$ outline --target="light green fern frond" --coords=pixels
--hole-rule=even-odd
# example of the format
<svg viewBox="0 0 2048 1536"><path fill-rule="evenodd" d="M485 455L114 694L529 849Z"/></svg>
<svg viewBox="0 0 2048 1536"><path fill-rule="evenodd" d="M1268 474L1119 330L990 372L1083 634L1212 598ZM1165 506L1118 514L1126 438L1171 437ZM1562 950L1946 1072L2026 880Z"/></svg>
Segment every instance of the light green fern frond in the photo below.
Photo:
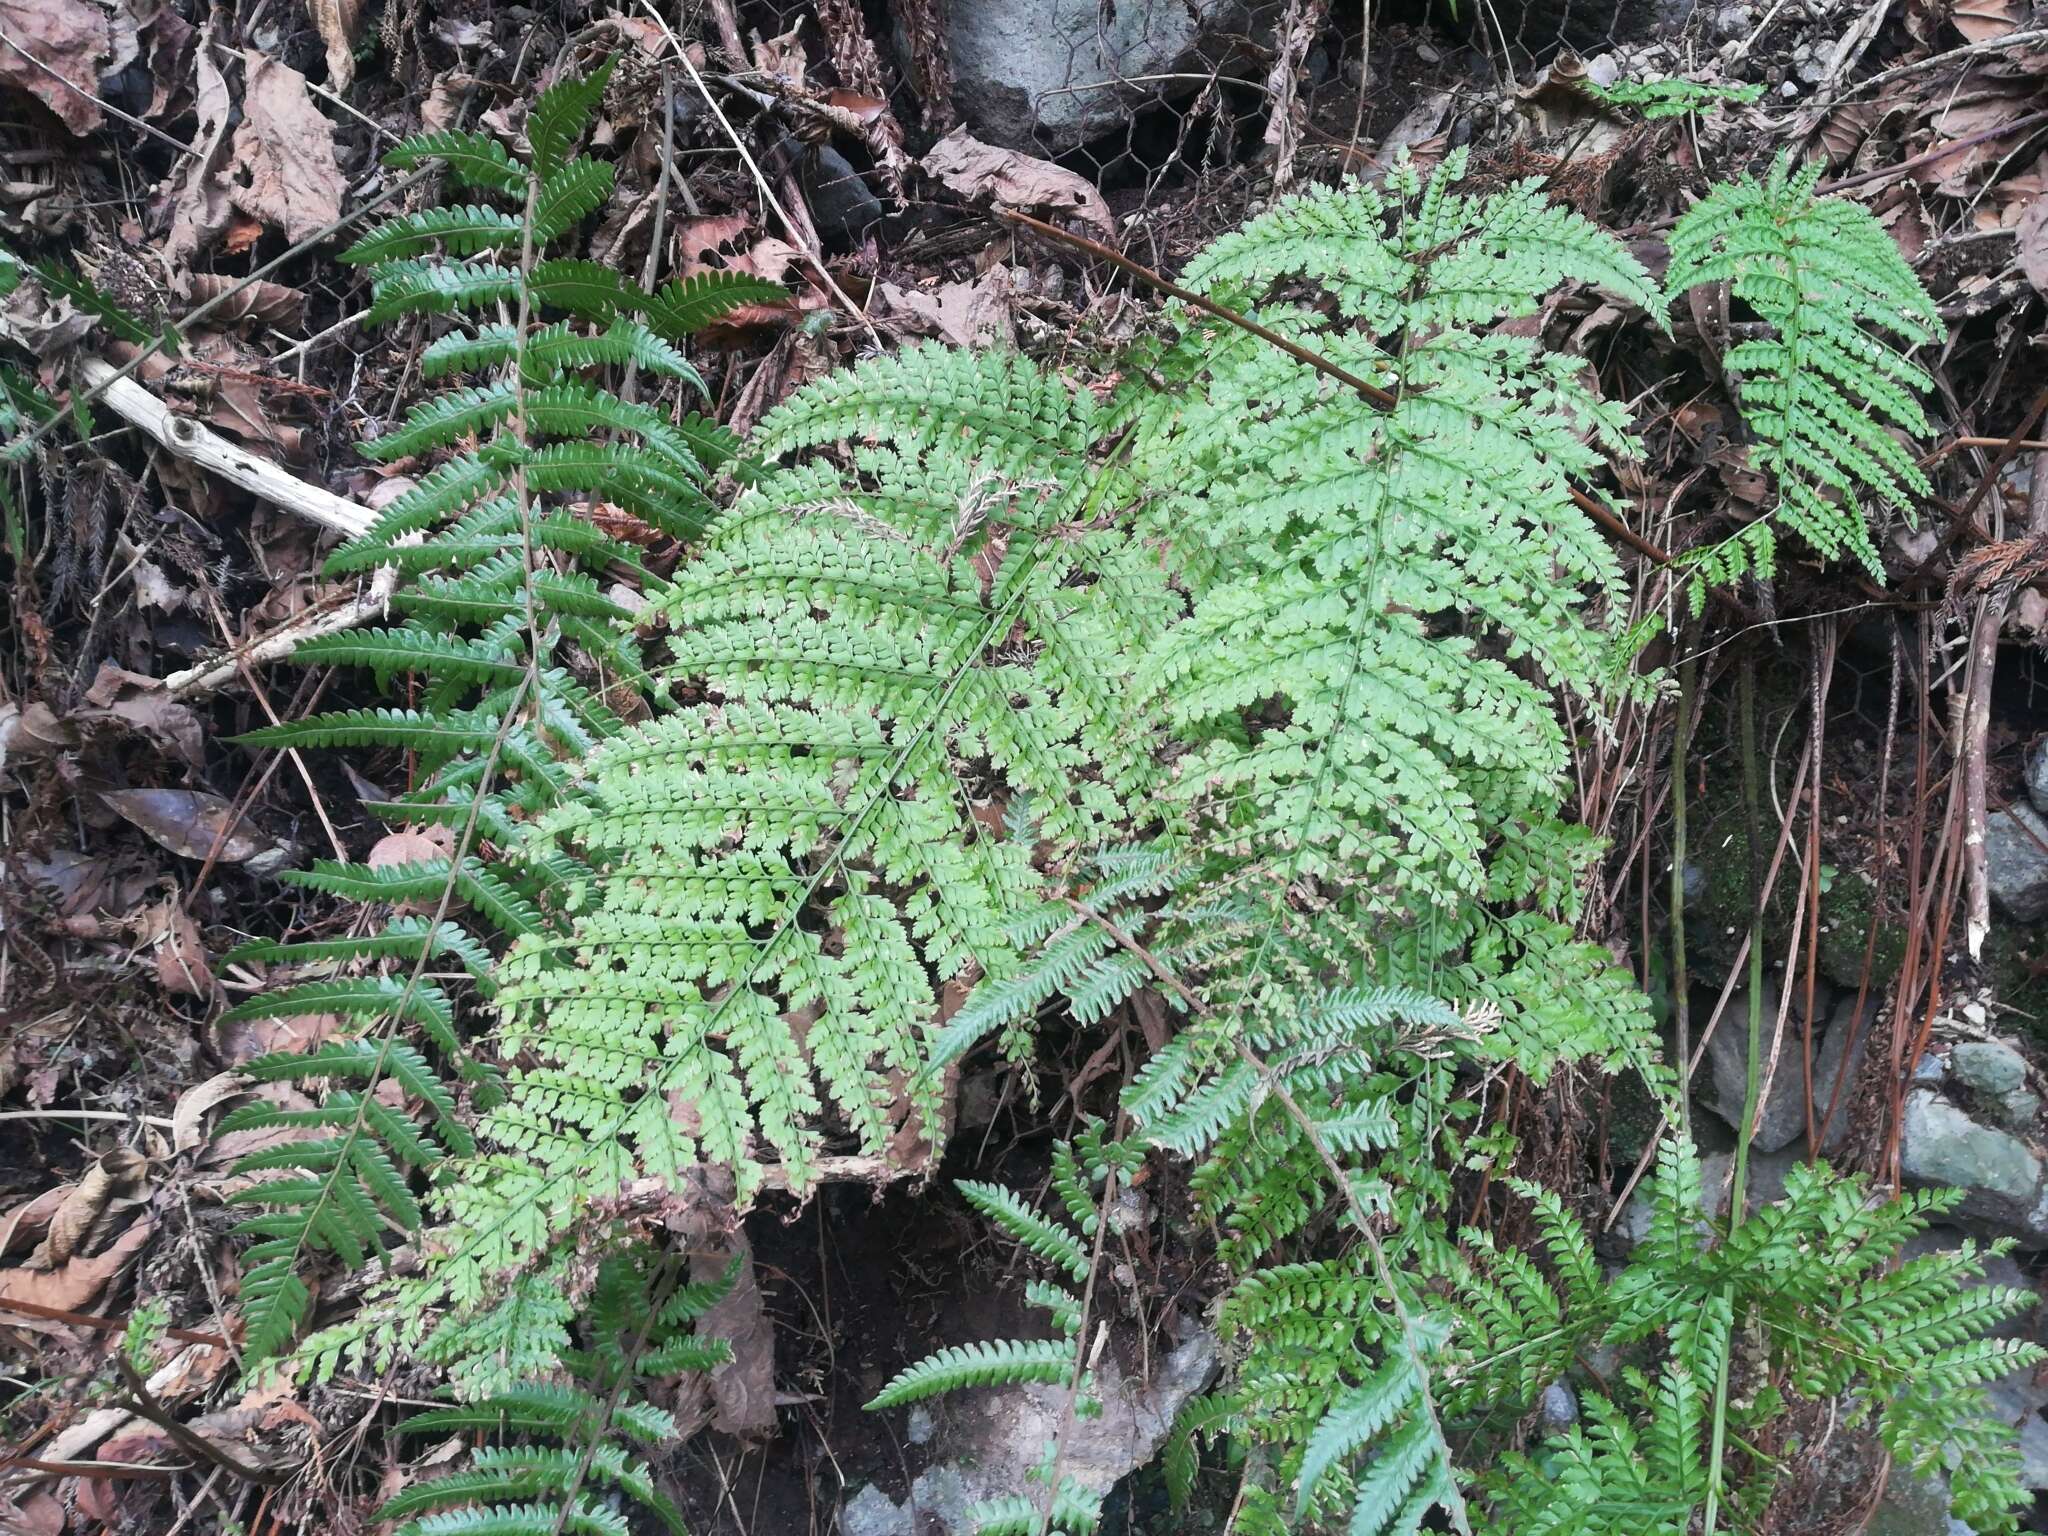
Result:
<svg viewBox="0 0 2048 1536"><path fill-rule="evenodd" d="M1880 581L1884 574L1871 526L1889 514L1911 515L1916 500L1932 492L1907 443L1929 431L1918 397L1932 382L1907 351L1940 335L1940 315L1889 233L1860 204L1814 195L1822 163L1799 168L1788 151L1764 177L1720 184L1683 216L1671 233L1666 288L1673 298L1702 283L1722 282L1763 320L1770 334L1731 347L1721 362L1738 386L1744 421L1754 439L1753 463L1776 485L1776 516L1825 557L1851 553ZM1755 547L1724 548L1712 575L1725 579L1734 557Z"/></svg>

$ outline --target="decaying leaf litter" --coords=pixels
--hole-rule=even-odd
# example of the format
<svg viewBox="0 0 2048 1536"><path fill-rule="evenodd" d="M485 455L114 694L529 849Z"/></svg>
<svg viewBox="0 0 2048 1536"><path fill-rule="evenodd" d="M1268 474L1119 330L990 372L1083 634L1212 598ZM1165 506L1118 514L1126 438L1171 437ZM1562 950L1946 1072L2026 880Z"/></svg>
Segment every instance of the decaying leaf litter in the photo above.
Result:
<svg viewBox="0 0 2048 1536"><path fill-rule="evenodd" d="M364 463L353 445L402 418L420 393L420 337L364 328L367 289L334 259L374 207L415 207L424 190L378 157L419 128L478 127L516 146L534 88L601 53L618 58L597 129L620 169L586 239L590 259L657 278L728 269L785 284L788 298L731 313L695 354L720 419L742 427L839 362L912 337L1008 346L1081 370L1149 323L1146 287L1074 243L1041 237L1006 213L1039 218L1163 272L1287 186L1470 149L1482 184L1535 175L1658 268L1664 231L1707 182L1797 146L1883 222L1940 306L1938 499L1919 526L1890 532L1885 586L1795 562L1703 622L1772 634L1765 724L1811 755L1812 815L1788 783L1764 833L1791 850L1769 933L1795 960L1774 1013L1834 1050L1848 1122L1834 1160L1914 1179L1913 1085L1962 1046L2037 1039L2048 870L2036 656L2048 626L2048 491L2032 472L2042 428L2038 334L2048 291L2048 32L2021 1L1695 6L1586 37L1532 6L1477 34L1453 16L1305 4L1194 40L1184 59L1097 53L1018 118L993 106L969 7L781 6L562 11L331 2L229 7L53 0L0 6L0 236L47 272L13 292L0 319L32 385L74 408L9 474L12 636L4 671L5 864L0 886L0 1324L13 1366L0 1517L26 1530L345 1528L435 1462L393 1458L377 1427L408 1381L246 1386L233 1364L238 1276L226 1208L238 1146L206 1130L253 1088L235 1069L270 1050L318 1044L318 1021L216 1021L269 978L221 958L251 935L336 936L361 915L272 878L317 856L412 857L441 829L386 832L361 809L404 788L413 765L397 757L247 752L234 732L355 701L358 680L271 666L296 636L370 621L378 588L320 576L322 550L400 496L423 466ZM700 1237L711 1260L752 1258L716 1323L737 1356L682 1420L710 1427L669 1459L696 1529L827 1529L857 1497L883 1522L936 1458L864 1423L856 1407L894 1367L940 1344L1006 1330L972 1226L936 1196L850 1185ZM1620 306L1575 293L1526 324L1611 377L1655 451L1621 496L1644 543L1677 553L1756 517L1763 490L1714 367L1752 321L1706 299L1666 338ZM1620 739L1579 743L1581 813L1613 841L1588 922L1656 990L1668 715L1643 714ZM1507 1083L1502 1110L1552 1178L1615 1214L1639 1145L1621 1132L1629 1109L1579 1085ZM1125 1252L1119 1277L1144 1348L1116 1368L1179 1393L1195 1390L1207 1258L1202 1234L1167 1220L1168 1243ZM1709 853L1744 839L1710 647L1694 746L1701 966L1731 973L1744 902ZM950 1170L1033 1177L1044 1153L1015 1114L1027 1085L986 1067L963 1076ZM1822 1438L1788 1482L1770 1529L1855 1529L1866 1466ZM1164 1027L1135 1016L1049 1039L1038 1091L1076 1110L1109 1067ZM1758 90L1697 115L1646 121L1587 88L1668 75ZM110 1364L134 1315L165 1325L136 1390ZM620 507L593 507L663 571L679 551ZM2048 1394L2011 1386L2026 1444ZM1646 559L1634 600L1655 609L1670 576ZM1151 1519L1142 1482L1128 1492L1132 1530ZM2010 1101L2024 1144L2039 1112Z"/></svg>

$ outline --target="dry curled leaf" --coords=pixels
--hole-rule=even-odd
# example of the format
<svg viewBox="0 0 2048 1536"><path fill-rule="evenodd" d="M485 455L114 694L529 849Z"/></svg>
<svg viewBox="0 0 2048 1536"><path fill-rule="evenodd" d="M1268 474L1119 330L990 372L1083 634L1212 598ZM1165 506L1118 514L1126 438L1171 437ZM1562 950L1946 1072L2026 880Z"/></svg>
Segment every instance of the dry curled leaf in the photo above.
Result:
<svg viewBox="0 0 2048 1536"><path fill-rule="evenodd" d="M224 323L245 320L283 328L295 327L303 322L307 300L305 293L299 289L266 281L251 283L227 275L195 272L186 277L185 296L194 304L211 302L223 294L233 291L233 297L212 313L213 322Z"/></svg>
<svg viewBox="0 0 2048 1536"><path fill-rule="evenodd" d="M0 1270L0 1297L73 1312L87 1306L133 1259L152 1234L154 1223L146 1217L129 1226L105 1251L89 1257L75 1256L54 1269L44 1270L27 1266ZM23 1317L8 1317L8 1327L38 1329L34 1320Z"/></svg>
<svg viewBox="0 0 2048 1536"><path fill-rule="evenodd" d="M162 788L102 791L100 798L112 809L164 848L182 857L203 860L212 855L221 863L246 864L276 852L277 845L248 826L239 824L235 808L224 798L202 791Z"/></svg>
<svg viewBox="0 0 2048 1536"><path fill-rule="evenodd" d="M180 161L166 189L171 218L162 253L166 266L174 272L186 269L194 256L211 248L232 215L227 193L218 169L234 107L224 77L212 57L209 34L197 49L194 57L195 127L192 137L194 152Z"/></svg>
<svg viewBox="0 0 2048 1536"><path fill-rule="evenodd" d="M107 1154L90 1166L53 1211L45 1237L27 1259L27 1268L53 1270L97 1246L94 1240L95 1228L103 1228L108 1219L133 1208L146 1196L146 1161L140 1154L124 1149Z"/></svg>
<svg viewBox="0 0 2048 1536"><path fill-rule="evenodd" d="M338 93L346 92L354 78L354 47L361 30L363 11L361 0L307 0L307 8L324 44L331 88Z"/></svg>
<svg viewBox="0 0 2048 1536"><path fill-rule="evenodd" d="M999 207L1067 215L1094 225L1106 234L1114 234L1114 220L1106 201L1093 184L1073 171L973 138L963 127L941 139L923 158L922 168L948 189L971 199L988 198Z"/></svg>

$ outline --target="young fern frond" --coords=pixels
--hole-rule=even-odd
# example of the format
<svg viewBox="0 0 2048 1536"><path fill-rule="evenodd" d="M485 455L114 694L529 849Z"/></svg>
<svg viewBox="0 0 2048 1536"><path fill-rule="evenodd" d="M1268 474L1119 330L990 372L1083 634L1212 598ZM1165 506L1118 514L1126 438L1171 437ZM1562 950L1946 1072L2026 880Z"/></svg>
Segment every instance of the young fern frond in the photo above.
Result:
<svg viewBox="0 0 2048 1536"><path fill-rule="evenodd" d="M1764 321L1769 334L1730 347L1721 363L1737 384L1744 422L1754 439L1753 466L1771 478L1779 498L1773 515L1824 556L1852 555L1879 581L1885 575L1871 527L1893 513L1911 516L1916 499L1931 496L1932 486L1899 435L1924 436L1929 426L1918 399L1932 381L1907 353L1941 334L1940 314L1890 234L1861 204L1814 195L1823 163L1799 167L1788 150L1761 180L1749 177L1718 185L1680 219L1671 234L1666 290L1674 299L1699 284L1721 282ZM1708 553L1692 588L1697 611L1706 581L1728 581L1753 566L1763 576L1771 569L1767 532L1756 525Z"/></svg>

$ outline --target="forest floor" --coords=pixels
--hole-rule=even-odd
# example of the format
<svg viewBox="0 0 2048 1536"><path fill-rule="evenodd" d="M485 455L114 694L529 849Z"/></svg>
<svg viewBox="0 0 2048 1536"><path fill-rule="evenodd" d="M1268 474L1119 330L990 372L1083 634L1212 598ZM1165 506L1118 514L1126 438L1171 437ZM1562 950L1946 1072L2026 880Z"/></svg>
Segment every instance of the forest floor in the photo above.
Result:
<svg viewBox="0 0 2048 1536"><path fill-rule="evenodd" d="M646 8L412 0L0 1L0 240L25 260L61 260L143 326L139 333L50 287L0 317L17 369L55 397L84 392L87 358L123 365L151 333L262 270L135 375L171 412L359 509L384 505L397 487L354 446L419 398L418 334L361 327L367 285L334 259L342 221L393 184L377 158L400 135L460 122L513 133L519 105L565 56L621 58L601 126L622 167L588 254L636 268L663 227L662 275L727 267L786 283L791 300L735 314L697 349L719 419L744 429L800 384L877 347L921 337L1021 348L1088 378L1151 311L1145 284L1079 246L1034 238L996 210L1049 217L1162 273L1293 185L1470 148L1479 185L1534 176L1659 268L1662 232L1704 186L1798 147L1887 224L1940 307L1938 502L1886 545L1888 581L1798 560L1672 638L1699 661L1699 729L1673 783L1667 740L1581 741L1579 814L1612 840L1588 923L1670 1008L1665 942L1672 791L1689 796L1693 1027L1722 1010L1749 894L1732 679L1753 668L1773 780L1763 839L1790 849L1762 934L1806 1018L1841 1017L1865 1037L1841 1083L1839 1162L1899 1178L1902 1104L1917 1063L1963 1040L2007 1041L2031 1063L2048 1037L2048 870L1986 863L1981 817L2024 804L2048 709L2048 480L2037 479L2048 275L2048 36L2023 0L1701 2L1661 32L1556 39L1533 6L1504 45L1410 6L1307 5L1292 48L1252 38L1171 84L1128 87L1120 119L1070 144L945 140L960 115L931 92L930 7L762 2L689 11L697 85ZM351 1530L406 1474L364 1410L391 1382L242 1390L223 1350L237 1278L225 1148L203 1132L251 1058L308 1039L275 1021L217 1024L263 978L219 958L250 936L332 931L344 906L273 878L315 857L372 855L387 833L362 807L404 784L409 764L390 756L250 752L227 738L313 709L376 701L361 679L275 667L272 640L358 600L318 572L329 529L144 436L110 393L83 443L67 430L5 468L8 631L0 661L0 1433L0 1528L30 1532ZM805 1206L771 1202L747 1223L758 1295L732 1335L756 1390L721 1395L668 1471L696 1532L921 1532L897 1509L938 1455L859 1406L907 1360L1011 1328L1001 1254L938 1178L925 1185L836 1185ZM1700 303L1665 336L1644 317L1573 292L1531 325L1589 360L1634 413L1651 455L1618 486L1644 542L1678 551L1758 516L1762 492L1709 371L1743 323ZM1139 1021L1047 1031L1033 1084L998 1064L970 1068L944 1175L1042 1183L1049 1137L1072 1132L1144 1044ZM1627 1096L1576 1080L1518 1089L1505 1110L1547 1178L1600 1220L1621 1216L1644 1137ZM1149 1188L1171 1241L1126 1247L1130 1380L1194 1359L1215 1277L1180 1190ZM1870 1518L1869 1464L1837 1450L1799 1463L1772 1529L1847 1532ZM145 1415L124 1408L103 1367L130 1315L147 1303L192 1345ZM1581 82L1679 73L1762 92L1706 116L1653 121L1600 107ZM1112 1501L1112 1530L1187 1530L1148 1473ZM993 1445L1006 1425L950 1425L942 1443ZM1989 638L1997 664L1968 666L1971 634Z"/></svg>

